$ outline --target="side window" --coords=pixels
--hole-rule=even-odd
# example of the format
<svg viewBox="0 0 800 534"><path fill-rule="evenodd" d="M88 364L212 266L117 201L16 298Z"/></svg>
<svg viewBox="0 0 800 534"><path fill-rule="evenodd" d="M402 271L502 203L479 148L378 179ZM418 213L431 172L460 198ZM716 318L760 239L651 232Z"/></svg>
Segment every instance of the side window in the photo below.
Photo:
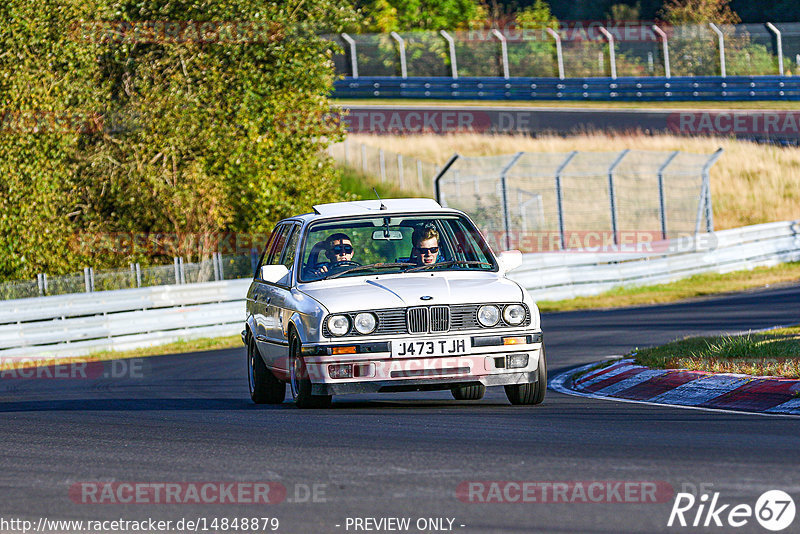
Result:
<svg viewBox="0 0 800 534"><path fill-rule="evenodd" d="M269 256L269 252L274 248L275 243L280 232L280 228L276 228L272 232L268 241L259 259L257 267L254 274L255 278L259 278L259 274L261 270L261 266L268 264L267 261Z"/></svg>
<svg viewBox="0 0 800 534"><path fill-rule="evenodd" d="M285 245L289 233L293 226L288 224L284 224L276 229L276 237L272 247L270 249L267 257L264 261L264 265L276 265L280 263L281 255Z"/></svg>
<svg viewBox="0 0 800 534"><path fill-rule="evenodd" d="M278 281L278 285L289 285L291 280L296 252L300 233L300 225L295 225L291 227L291 233L285 245L281 263L287 267L289 271L282 279Z"/></svg>

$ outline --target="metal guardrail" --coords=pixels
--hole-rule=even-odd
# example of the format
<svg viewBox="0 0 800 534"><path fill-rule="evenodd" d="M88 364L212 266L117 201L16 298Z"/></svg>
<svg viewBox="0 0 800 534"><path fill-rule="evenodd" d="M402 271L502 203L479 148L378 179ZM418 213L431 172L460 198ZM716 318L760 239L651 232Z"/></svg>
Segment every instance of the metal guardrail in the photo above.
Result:
<svg viewBox="0 0 800 534"><path fill-rule="evenodd" d="M43 297L4 301L0 316L0 363L13 359L40 358L83 355L103 350L125 350L186 339L235 335L240 332L245 318L244 298L251 279L201 283Z"/></svg>
<svg viewBox="0 0 800 534"><path fill-rule="evenodd" d="M251 279L144 288L4 301L0 316L0 363L17 360L78 356L102 350L124 350L192 338L234 335L241 331L245 315L244 298ZM568 252L525 254L522 266L511 273L511 277L524 285L537 300L556 300L581 295L591 295L622 285L636 285L663 282L705 272L725 272L791 261L800 261L800 221L765 224L652 243L653 251L636 253L618 252Z"/></svg>
<svg viewBox="0 0 800 534"><path fill-rule="evenodd" d="M582 101L596 100L611 101L673 101L706 100L752 101L763 100L800 100L800 77L786 76L710 76L654 77L541 78L465 77L454 79L443 77L407 77L376 76L340 79L334 83L334 98L397 98L463 100L549 100Z"/></svg>
<svg viewBox="0 0 800 534"><path fill-rule="evenodd" d="M525 286L536 300L558 300L580 296L595 295L619 286L665 283L698 274L710 272L723 273L800 260L800 220L764 224L651 243L647 252L586 252L582 251L550 253L523 254L523 265L509 276ZM632 245L632 250L641 245Z"/></svg>

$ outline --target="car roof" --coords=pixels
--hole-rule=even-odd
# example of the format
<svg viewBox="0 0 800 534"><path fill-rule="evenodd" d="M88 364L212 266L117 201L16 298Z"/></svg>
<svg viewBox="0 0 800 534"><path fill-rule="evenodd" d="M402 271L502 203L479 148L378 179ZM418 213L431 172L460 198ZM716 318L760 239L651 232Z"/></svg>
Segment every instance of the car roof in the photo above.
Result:
<svg viewBox="0 0 800 534"><path fill-rule="evenodd" d="M435 200L427 198L401 198L397 199L366 200L321 204L313 206L314 213L305 214L291 219L300 219L304 221L351 216L374 215L429 213L433 212L450 213L460 213L459 211L448 208L444 208Z"/></svg>

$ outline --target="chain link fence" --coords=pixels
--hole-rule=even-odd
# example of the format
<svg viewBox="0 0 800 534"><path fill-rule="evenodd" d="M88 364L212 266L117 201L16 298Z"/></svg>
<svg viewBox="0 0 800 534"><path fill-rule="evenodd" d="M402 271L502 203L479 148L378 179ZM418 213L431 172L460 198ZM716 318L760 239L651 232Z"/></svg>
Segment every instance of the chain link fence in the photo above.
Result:
<svg viewBox="0 0 800 534"><path fill-rule="evenodd" d="M657 25L652 22L597 22L566 24L555 29L510 27L461 31L409 32L387 34L327 35L329 40L338 44L333 60L338 74L354 78L380 76L425 77L559 77L564 78L633 76L638 77L654 76L781 75L800 74L800 23L748 24L714 26L707 24L676 26Z"/></svg>
<svg viewBox="0 0 800 534"><path fill-rule="evenodd" d="M711 155L648 151L543 153L521 152L509 155L481 157L453 156L435 180L436 198L443 205L467 212L498 250L516 248L526 253L584 248L588 244L617 247L644 240L653 242L705 231L714 231L708 171L721 154L721 149Z"/></svg>
<svg viewBox="0 0 800 534"><path fill-rule="evenodd" d="M0 283L0 300L5 300L77 293L157 286L240 279L253 276L260 253L254 249L249 255L224 255L216 253L210 259L197 262L186 262L181 258L173 258L173 265L164 265L141 268L139 264L131 264L128 269L109 269L97 270L87 267L84 272L58 276L38 275L36 281L13 281Z"/></svg>
<svg viewBox="0 0 800 534"><path fill-rule="evenodd" d="M338 163L356 170L381 182L391 184L403 190L417 192L424 196L434 196L433 180L441 167L429 162L421 160L363 143L354 143L346 138L344 142L329 145L327 152Z"/></svg>

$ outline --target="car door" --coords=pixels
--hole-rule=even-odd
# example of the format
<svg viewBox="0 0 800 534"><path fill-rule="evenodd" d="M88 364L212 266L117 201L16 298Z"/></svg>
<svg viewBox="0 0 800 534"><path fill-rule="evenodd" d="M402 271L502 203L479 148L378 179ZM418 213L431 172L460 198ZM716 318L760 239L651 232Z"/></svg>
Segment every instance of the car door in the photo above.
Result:
<svg viewBox="0 0 800 534"><path fill-rule="evenodd" d="M281 264L287 267L288 271L286 275L275 283L270 285L270 314L268 322L267 335L270 341L269 355L265 354L269 359L268 365L283 370L288 370L288 337L287 322L296 308L294 304L291 290L293 277L295 270L295 263L301 228L299 224L292 224L286 238L286 242L280 258L276 264Z"/></svg>
<svg viewBox="0 0 800 534"><path fill-rule="evenodd" d="M275 319L275 314L272 305L273 295L273 284L263 279L261 275L261 267L267 265L275 265L279 262L289 234L292 228L291 224L284 223L277 226L274 231L257 271L252 296L252 301L248 303L254 320L254 336L259 350L268 366L272 357L276 352L270 337L271 326Z"/></svg>

